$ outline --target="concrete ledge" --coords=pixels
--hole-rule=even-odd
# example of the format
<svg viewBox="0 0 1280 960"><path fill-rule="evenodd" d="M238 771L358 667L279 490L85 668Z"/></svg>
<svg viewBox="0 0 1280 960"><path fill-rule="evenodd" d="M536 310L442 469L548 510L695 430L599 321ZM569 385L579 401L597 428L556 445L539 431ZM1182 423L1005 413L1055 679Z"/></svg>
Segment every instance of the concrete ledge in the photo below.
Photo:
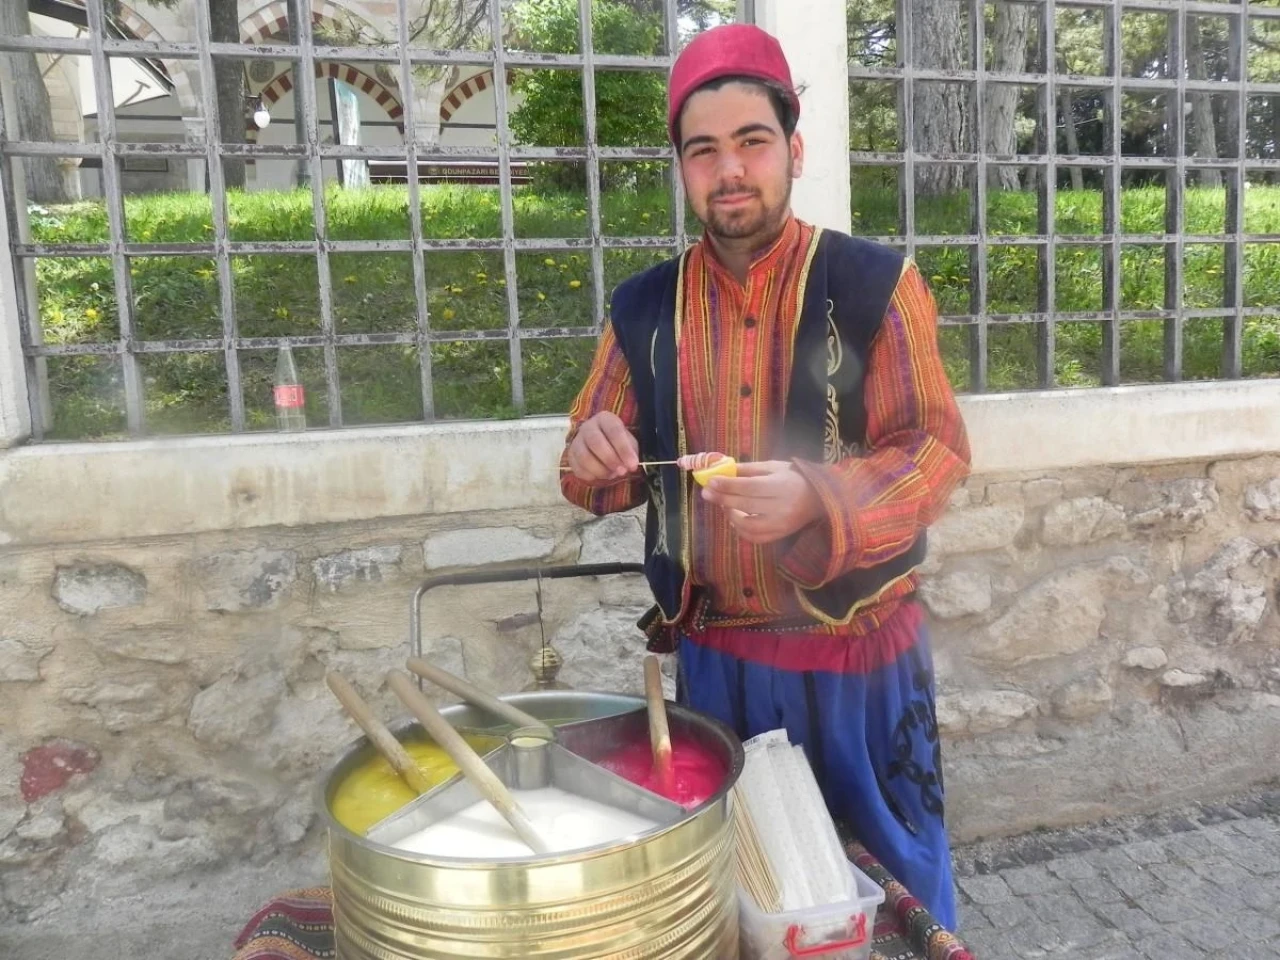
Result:
<svg viewBox="0 0 1280 960"><path fill-rule="evenodd" d="M27 446L0 452L0 545L26 545L182 534L278 525L297 526L425 514L541 507L559 504L557 462L567 424L563 417L497 422L474 422L313 432L299 435L268 434L152 440L117 443ZM1280 379L1131 387L965 397L961 402L972 439L975 473L1050 472L1076 467L1241 457L1280 452Z"/></svg>

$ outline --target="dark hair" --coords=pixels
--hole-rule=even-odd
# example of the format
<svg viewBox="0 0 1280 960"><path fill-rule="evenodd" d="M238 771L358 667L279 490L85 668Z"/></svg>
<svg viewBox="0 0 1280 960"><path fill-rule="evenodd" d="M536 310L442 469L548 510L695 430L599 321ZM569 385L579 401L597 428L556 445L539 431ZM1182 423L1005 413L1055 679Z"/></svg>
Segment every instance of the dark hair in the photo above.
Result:
<svg viewBox="0 0 1280 960"><path fill-rule="evenodd" d="M745 75L728 75L711 80L698 87L686 97L677 116L675 127L676 141L675 145L677 153L683 148L683 140L680 130L684 111L691 97L699 92L718 90L732 82L756 87L763 91L768 98L784 135L788 140L794 134L798 124L798 113L793 107L790 96L792 92L798 97L803 91L803 87L798 87L793 91L789 91L780 83Z"/></svg>

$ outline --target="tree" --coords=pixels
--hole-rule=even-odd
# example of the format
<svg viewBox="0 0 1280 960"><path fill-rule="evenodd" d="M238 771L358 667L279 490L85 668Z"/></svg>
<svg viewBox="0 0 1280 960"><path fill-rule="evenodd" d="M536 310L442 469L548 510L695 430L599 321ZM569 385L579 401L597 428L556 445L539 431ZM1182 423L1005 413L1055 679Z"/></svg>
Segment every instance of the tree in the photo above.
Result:
<svg viewBox="0 0 1280 960"><path fill-rule="evenodd" d="M568 147L585 145L584 106L580 72L564 70L522 70L515 76L515 88L522 101L510 116L510 129L518 142L539 146ZM595 79L597 143L613 146L659 146L665 142L666 77L656 71L598 72ZM635 10L621 0L596 0L593 9L593 41L597 53L654 55L662 48L664 29L661 19ZM515 33L522 46L544 52L573 53L580 47L577 0L521 0L514 9ZM580 171L562 163L540 166L537 173L544 185L561 188L582 188ZM628 170L656 174L663 165L626 164Z"/></svg>
<svg viewBox="0 0 1280 960"><path fill-rule="evenodd" d="M996 0L990 29L991 45L991 66L994 73L1017 73L1026 70L1028 41L1033 8L1028 4ZM1015 155L1018 150L1016 120L1019 89L1013 84L987 83L986 90L984 142L987 153L999 155ZM989 185L998 189L1017 190L1020 186L1018 169L1013 166L1003 166L990 169Z"/></svg>
<svg viewBox="0 0 1280 960"><path fill-rule="evenodd" d="M1187 95L1191 106L1187 139L1192 156L1203 158L1217 158L1218 151L1213 105L1210 93L1194 92ZM1186 41L1186 61L1189 80L1207 80L1206 60L1201 31L1202 17L1187 17L1185 37ZM1220 187L1222 182L1221 173L1215 169L1196 170L1198 184L1208 187Z"/></svg>
<svg viewBox="0 0 1280 960"><path fill-rule="evenodd" d="M223 144L243 144L246 140L244 75L240 62L225 58L214 58L214 82L219 118L219 138ZM238 43L240 38L238 5L237 0L208 0L212 41ZM246 182L245 161L238 157L226 157L223 162L224 181L227 189L243 189Z"/></svg>
<svg viewBox="0 0 1280 960"><path fill-rule="evenodd" d="M22 140L49 142L54 140L50 99L35 54L30 52L13 52L6 55L11 67L17 124L17 137ZM22 160L28 202L49 204L64 203L74 199L55 157L27 157ZM25 36L32 34L27 4L19 0L0 0L0 34Z"/></svg>
<svg viewBox="0 0 1280 960"><path fill-rule="evenodd" d="M941 155L968 152L972 138L969 91L963 84L940 82L919 82L915 88L913 143L919 152ZM910 0L909 6L914 34L914 66L940 70L957 70L965 66L964 54L967 36L961 16L960 3L931 0ZM966 189L966 169L963 165L936 163L916 167L917 191L922 194L935 195Z"/></svg>

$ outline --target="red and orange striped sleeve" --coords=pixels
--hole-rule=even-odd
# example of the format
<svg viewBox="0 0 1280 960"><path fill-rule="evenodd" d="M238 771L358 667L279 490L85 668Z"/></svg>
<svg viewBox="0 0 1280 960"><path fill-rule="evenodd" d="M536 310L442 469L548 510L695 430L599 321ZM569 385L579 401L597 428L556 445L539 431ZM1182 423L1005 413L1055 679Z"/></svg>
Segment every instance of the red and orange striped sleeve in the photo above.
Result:
<svg viewBox="0 0 1280 960"><path fill-rule="evenodd" d="M645 483L642 475L595 485L581 480L568 471L568 449L582 423L601 411L613 411L634 434L638 427L638 408L626 359L618 344L611 324L606 324L595 353L587 378L570 411L570 428L560 461L561 469L560 481L563 495L572 503L598 515L627 510L644 502L646 495Z"/></svg>
<svg viewBox="0 0 1280 960"><path fill-rule="evenodd" d="M801 532L779 558L780 571L803 588L815 589L854 569L883 563L907 551L921 531L941 515L953 490L969 474L970 452L966 430L942 361L938 344L936 303L915 263L909 263L897 286L883 322L871 346L865 392L868 421L866 454L829 465L801 462L796 464L818 493L825 517Z"/></svg>

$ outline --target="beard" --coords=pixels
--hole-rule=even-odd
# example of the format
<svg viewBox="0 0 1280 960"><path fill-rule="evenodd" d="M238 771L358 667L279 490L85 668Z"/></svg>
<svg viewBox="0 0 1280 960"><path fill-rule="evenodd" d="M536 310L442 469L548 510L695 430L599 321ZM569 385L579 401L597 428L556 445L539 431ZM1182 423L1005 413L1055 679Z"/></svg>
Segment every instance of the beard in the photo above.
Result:
<svg viewBox="0 0 1280 960"><path fill-rule="evenodd" d="M754 189L730 188L717 189L708 199L707 211L704 227L710 235L721 240L741 240L759 236L768 236L777 230L785 220L789 209L793 182L791 164L788 164L786 183L778 203L772 206L765 203L759 191ZM732 196L747 196L756 198L757 202L730 208L724 208L717 205L715 200Z"/></svg>

